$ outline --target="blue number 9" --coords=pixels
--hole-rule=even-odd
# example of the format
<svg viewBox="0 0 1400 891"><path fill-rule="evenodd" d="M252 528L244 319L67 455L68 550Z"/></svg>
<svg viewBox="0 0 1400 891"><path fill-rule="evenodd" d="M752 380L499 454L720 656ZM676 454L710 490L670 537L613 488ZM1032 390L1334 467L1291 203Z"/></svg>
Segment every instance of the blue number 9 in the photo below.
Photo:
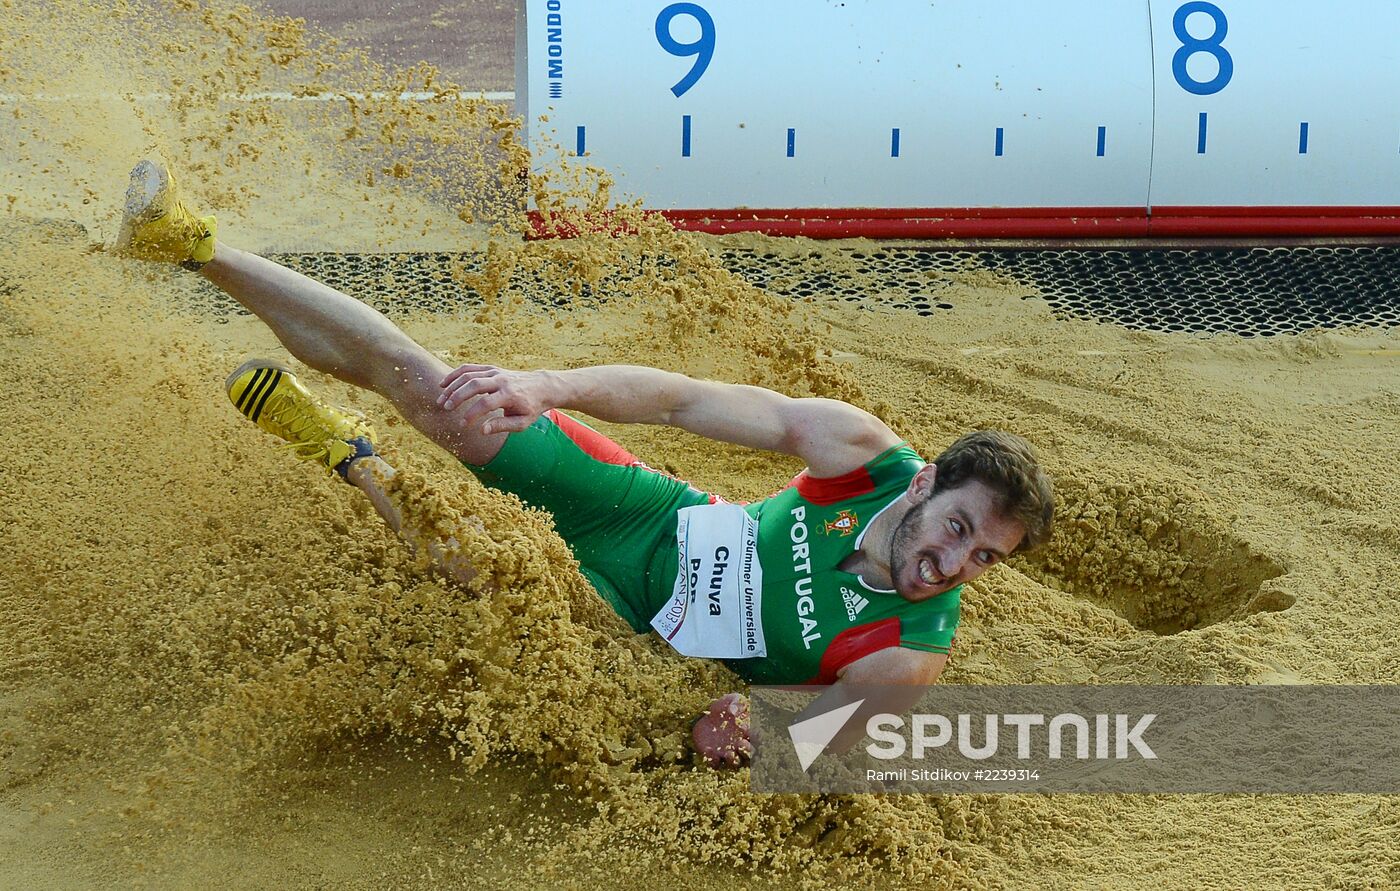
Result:
<svg viewBox="0 0 1400 891"><path fill-rule="evenodd" d="M707 11L695 3L682 2L673 4L663 9L656 20L655 31L658 42L667 52L678 57L697 56L696 60L690 71L670 89L677 98L693 87L703 74L712 60L715 46L715 29L713 20ZM681 43L675 40L671 33L671 25L675 18L688 14L697 21L701 30L700 36L694 43Z"/></svg>
<svg viewBox="0 0 1400 891"><path fill-rule="evenodd" d="M1177 9L1173 19L1173 30L1182 45L1173 56L1173 73L1180 86L1191 93L1199 95L1210 95L1218 92L1228 85L1233 75L1233 61L1229 52L1221 45L1227 33L1228 22L1224 12L1217 6L1204 0L1191 0ZM1204 53L1214 56L1218 65L1218 73L1212 80L1204 82L1195 80L1187 71L1187 63L1190 57L1198 53ZM1198 12L1208 14L1213 19L1214 29L1209 37L1198 40L1190 35L1186 28L1186 20L1192 14Z"/></svg>

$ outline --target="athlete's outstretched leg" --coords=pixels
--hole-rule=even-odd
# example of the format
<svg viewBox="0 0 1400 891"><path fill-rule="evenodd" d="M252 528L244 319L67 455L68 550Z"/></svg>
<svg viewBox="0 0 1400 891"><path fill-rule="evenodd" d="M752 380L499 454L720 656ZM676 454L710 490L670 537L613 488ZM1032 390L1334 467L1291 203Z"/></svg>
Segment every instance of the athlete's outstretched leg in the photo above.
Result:
<svg viewBox="0 0 1400 891"><path fill-rule="evenodd" d="M266 323L286 348L304 364L357 386L375 389L385 365L401 355L421 352L421 348L378 311L313 279L259 256L219 243L211 260L201 268L202 275Z"/></svg>
<svg viewBox="0 0 1400 891"><path fill-rule="evenodd" d="M378 311L345 294L259 256L218 243L212 260L202 267L202 274L267 324L286 348L308 366L384 396L419 430L462 461L485 465L499 450L506 434L487 435L459 423L460 412L446 412L438 406L439 384L450 370L448 365L424 349Z"/></svg>

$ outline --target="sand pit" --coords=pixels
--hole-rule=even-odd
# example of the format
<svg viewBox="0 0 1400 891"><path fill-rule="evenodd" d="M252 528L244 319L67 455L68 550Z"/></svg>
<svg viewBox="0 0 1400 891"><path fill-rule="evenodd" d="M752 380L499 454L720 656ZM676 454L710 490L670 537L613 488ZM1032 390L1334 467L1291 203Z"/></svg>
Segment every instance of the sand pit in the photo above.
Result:
<svg viewBox="0 0 1400 891"><path fill-rule="evenodd" d="M1400 803L1384 796L754 796L743 773L709 771L682 744L688 717L737 682L719 666L672 657L656 639L632 635L587 585L545 518L484 489L395 417L384 402L307 371L316 388L374 418L401 474L400 501L486 565L499 593L455 589L424 570L357 494L283 452L228 407L218 384L248 354L286 356L256 320L229 312L195 276L116 259L91 247L111 238L126 170L143 152L164 151L232 243L260 250L356 251L451 250L482 259L485 273L460 273L461 304L429 310L383 259L379 290L409 333L443 357L533 368L625 361L852 401L880 415L927 457L964 430L999 426L1030 437L1043 451L1064 501L1057 536L1042 554L1001 566L970 585L949 683L1397 683L1394 591L1400 586L1400 335L1385 329L1337 330L1263 339L1155 334L1056 314L1017 283L981 268L929 277L950 309L926 318L883 306L886 282L866 277L864 306L830 298L796 302L752 288L717 259L731 249L798 255L814 269L841 269L849 246L681 235L654 223L633 237L523 243L513 233L520 158L507 110L487 104L285 104L221 102L228 91L436 83L430 70L390 71L289 21L229 4L167 4L4 4L0 14L0 94L131 93L127 96L6 103L0 139L0 374L5 381L0 496L0 887L750 887L1138 888L1387 887L1400 881ZM797 470L793 459L716 445L671 429L604 427L645 461L737 499L763 497ZM602 206L595 176L563 174L537 191Z"/></svg>

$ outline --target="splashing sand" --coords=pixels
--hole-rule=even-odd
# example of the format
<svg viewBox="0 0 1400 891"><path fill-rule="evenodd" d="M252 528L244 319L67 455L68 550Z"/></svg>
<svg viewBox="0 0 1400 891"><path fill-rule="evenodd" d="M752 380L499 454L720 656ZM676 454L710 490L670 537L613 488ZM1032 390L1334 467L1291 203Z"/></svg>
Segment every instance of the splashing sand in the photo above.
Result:
<svg viewBox="0 0 1400 891"><path fill-rule="evenodd" d="M432 70L387 71L297 23L226 3L0 3L0 92L27 96L117 91L124 97L7 104L0 186L8 204L0 245L0 414L9 443L0 470L0 884L351 887L649 886L919 882L929 887L1382 886L1397 879L1399 808L1392 797L822 797L750 795L744 774L704 770L682 744L689 716L736 681L718 666L673 658L655 639L632 635L589 589L544 517L478 485L404 425L381 400L307 372L317 389L374 417L400 474L399 502L482 564L498 594L456 589L427 573L354 492L295 462L223 404L218 381L248 353L283 354L258 322L207 312L207 287L190 275L116 260L89 248L114 230L116 200L131 160L154 148L171 158L231 241L257 248L482 250L485 271L461 277L486 309L423 313L409 290L397 315L413 336L447 357L530 367L628 361L850 400L875 411L928 456L963 430L994 425L1031 437L1045 452L1066 504L1047 553L998 568L971 586L949 683L1396 683L1395 607L1400 528L1390 497L1400 484L1400 344L1391 332L1329 333L1256 342L1159 336L1055 317L982 270L938 282L955 309L930 319L830 302L789 303L747 286L714 259L722 247L804 253L815 269L843 262L832 249L799 242L688 237L606 200L606 175L585 169L527 181L508 114L485 102L315 104L310 107L220 98L278 88L323 91L436 85ZM762 497L797 469L791 459L709 443L676 430L603 426L643 459L736 498ZM523 244L515 235L525 188L569 228L600 221L633 235ZM528 276L568 308L549 312L511 298L505 285Z"/></svg>

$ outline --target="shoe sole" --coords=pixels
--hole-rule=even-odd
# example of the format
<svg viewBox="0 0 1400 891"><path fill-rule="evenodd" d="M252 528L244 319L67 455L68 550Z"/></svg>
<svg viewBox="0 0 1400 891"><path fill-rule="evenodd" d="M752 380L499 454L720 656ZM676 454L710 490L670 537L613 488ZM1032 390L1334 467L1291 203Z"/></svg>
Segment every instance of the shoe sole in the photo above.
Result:
<svg viewBox="0 0 1400 891"><path fill-rule="evenodd" d="M160 194L168 187L169 181L168 173L163 167L148 159L144 159L137 164L131 172L125 199L124 215L136 222L146 222L152 205Z"/></svg>
<svg viewBox="0 0 1400 891"><path fill-rule="evenodd" d="M154 219L153 206L160 195L169 185L169 175L162 166L149 159L143 159L131 170L123 207L123 214L115 249L122 250L129 246L136 227Z"/></svg>

